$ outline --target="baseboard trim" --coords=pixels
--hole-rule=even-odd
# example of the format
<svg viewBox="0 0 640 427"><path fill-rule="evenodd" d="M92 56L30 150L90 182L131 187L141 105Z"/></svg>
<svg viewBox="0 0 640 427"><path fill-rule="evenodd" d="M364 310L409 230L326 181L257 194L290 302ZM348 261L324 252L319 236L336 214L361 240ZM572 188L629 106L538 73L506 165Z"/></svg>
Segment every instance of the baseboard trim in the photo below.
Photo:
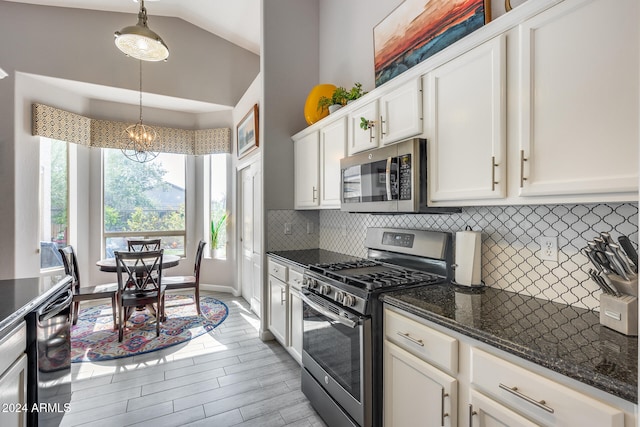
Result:
<svg viewBox="0 0 640 427"><path fill-rule="evenodd" d="M204 284L200 283L200 289L209 291L229 293L236 297L241 296L241 294L239 290L231 286L219 285Z"/></svg>

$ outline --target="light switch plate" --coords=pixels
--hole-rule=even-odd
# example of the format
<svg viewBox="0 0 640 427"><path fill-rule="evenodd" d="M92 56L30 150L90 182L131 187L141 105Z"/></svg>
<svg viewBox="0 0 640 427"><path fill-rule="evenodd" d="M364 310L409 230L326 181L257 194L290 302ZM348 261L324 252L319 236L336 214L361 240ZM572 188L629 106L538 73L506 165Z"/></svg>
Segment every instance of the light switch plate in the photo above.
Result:
<svg viewBox="0 0 640 427"><path fill-rule="evenodd" d="M284 226L284 234L287 235L291 235L292 233L292 224L290 223L285 223Z"/></svg>

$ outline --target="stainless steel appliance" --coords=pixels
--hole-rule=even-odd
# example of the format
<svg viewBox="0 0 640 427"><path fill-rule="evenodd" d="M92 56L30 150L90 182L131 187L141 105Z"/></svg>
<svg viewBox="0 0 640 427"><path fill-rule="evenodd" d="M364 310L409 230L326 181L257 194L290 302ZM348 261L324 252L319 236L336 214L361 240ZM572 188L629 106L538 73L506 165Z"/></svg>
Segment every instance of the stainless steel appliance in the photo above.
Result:
<svg viewBox="0 0 640 427"><path fill-rule="evenodd" d="M352 212L370 212L393 213L411 212L436 213L460 212L460 208L433 208L427 206L427 140L417 138L365 152L341 159L341 210Z"/></svg>
<svg viewBox="0 0 640 427"><path fill-rule="evenodd" d="M67 410L71 395L71 347L70 342L71 322L70 315L72 299L71 282L67 284L39 306L35 308L26 316L27 324L27 352L28 356L27 381L27 403L30 410L27 420L28 426L58 426Z"/></svg>
<svg viewBox="0 0 640 427"><path fill-rule="evenodd" d="M305 270L302 289L303 317L302 390L325 421L332 427L347 426L377 426L382 424L382 351L383 329L382 304L378 298L383 292L443 282L451 278L452 238L450 233L433 231L384 228L369 228L366 236L367 258L350 262L314 265Z"/></svg>

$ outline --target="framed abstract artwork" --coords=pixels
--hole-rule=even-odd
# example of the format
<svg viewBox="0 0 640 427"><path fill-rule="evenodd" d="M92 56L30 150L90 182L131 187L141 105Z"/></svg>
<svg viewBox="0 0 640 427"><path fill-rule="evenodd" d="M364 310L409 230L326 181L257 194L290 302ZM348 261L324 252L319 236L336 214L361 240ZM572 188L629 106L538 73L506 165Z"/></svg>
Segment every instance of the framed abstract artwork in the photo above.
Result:
<svg viewBox="0 0 640 427"><path fill-rule="evenodd" d="M237 125L237 156L241 157L259 146L259 134L258 111L258 106L256 103Z"/></svg>
<svg viewBox="0 0 640 427"><path fill-rule="evenodd" d="M405 0L382 21L374 27L374 45L375 85L378 86L409 69L479 28L489 21L491 11L490 0Z"/></svg>

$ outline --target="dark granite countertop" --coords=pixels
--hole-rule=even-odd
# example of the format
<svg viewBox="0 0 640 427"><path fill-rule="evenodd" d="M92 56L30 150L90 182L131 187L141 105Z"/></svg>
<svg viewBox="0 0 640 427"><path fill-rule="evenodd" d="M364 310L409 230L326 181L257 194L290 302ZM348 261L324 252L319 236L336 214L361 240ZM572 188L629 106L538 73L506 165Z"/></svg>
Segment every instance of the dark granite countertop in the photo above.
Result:
<svg viewBox="0 0 640 427"><path fill-rule="evenodd" d="M321 249L308 249L306 250L278 251L268 252L268 255L278 258L286 262L294 263L303 268L305 268L310 265L319 264L353 261L361 258Z"/></svg>
<svg viewBox="0 0 640 427"><path fill-rule="evenodd" d="M42 277L0 280L0 335L6 332L6 330L35 308L42 304L48 298L53 295L69 283L71 279L69 276L61 275L56 276L46 276Z"/></svg>
<svg viewBox="0 0 640 427"><path fill-rule="evenodd" d="M382 300L386 303L537 364L556 372L637 404L638 352L638 338L626 336L600 325L598 313L591 311L492 288L472 289L461 288L447 284L416 288L388 293L382 296Z"/></svg>

